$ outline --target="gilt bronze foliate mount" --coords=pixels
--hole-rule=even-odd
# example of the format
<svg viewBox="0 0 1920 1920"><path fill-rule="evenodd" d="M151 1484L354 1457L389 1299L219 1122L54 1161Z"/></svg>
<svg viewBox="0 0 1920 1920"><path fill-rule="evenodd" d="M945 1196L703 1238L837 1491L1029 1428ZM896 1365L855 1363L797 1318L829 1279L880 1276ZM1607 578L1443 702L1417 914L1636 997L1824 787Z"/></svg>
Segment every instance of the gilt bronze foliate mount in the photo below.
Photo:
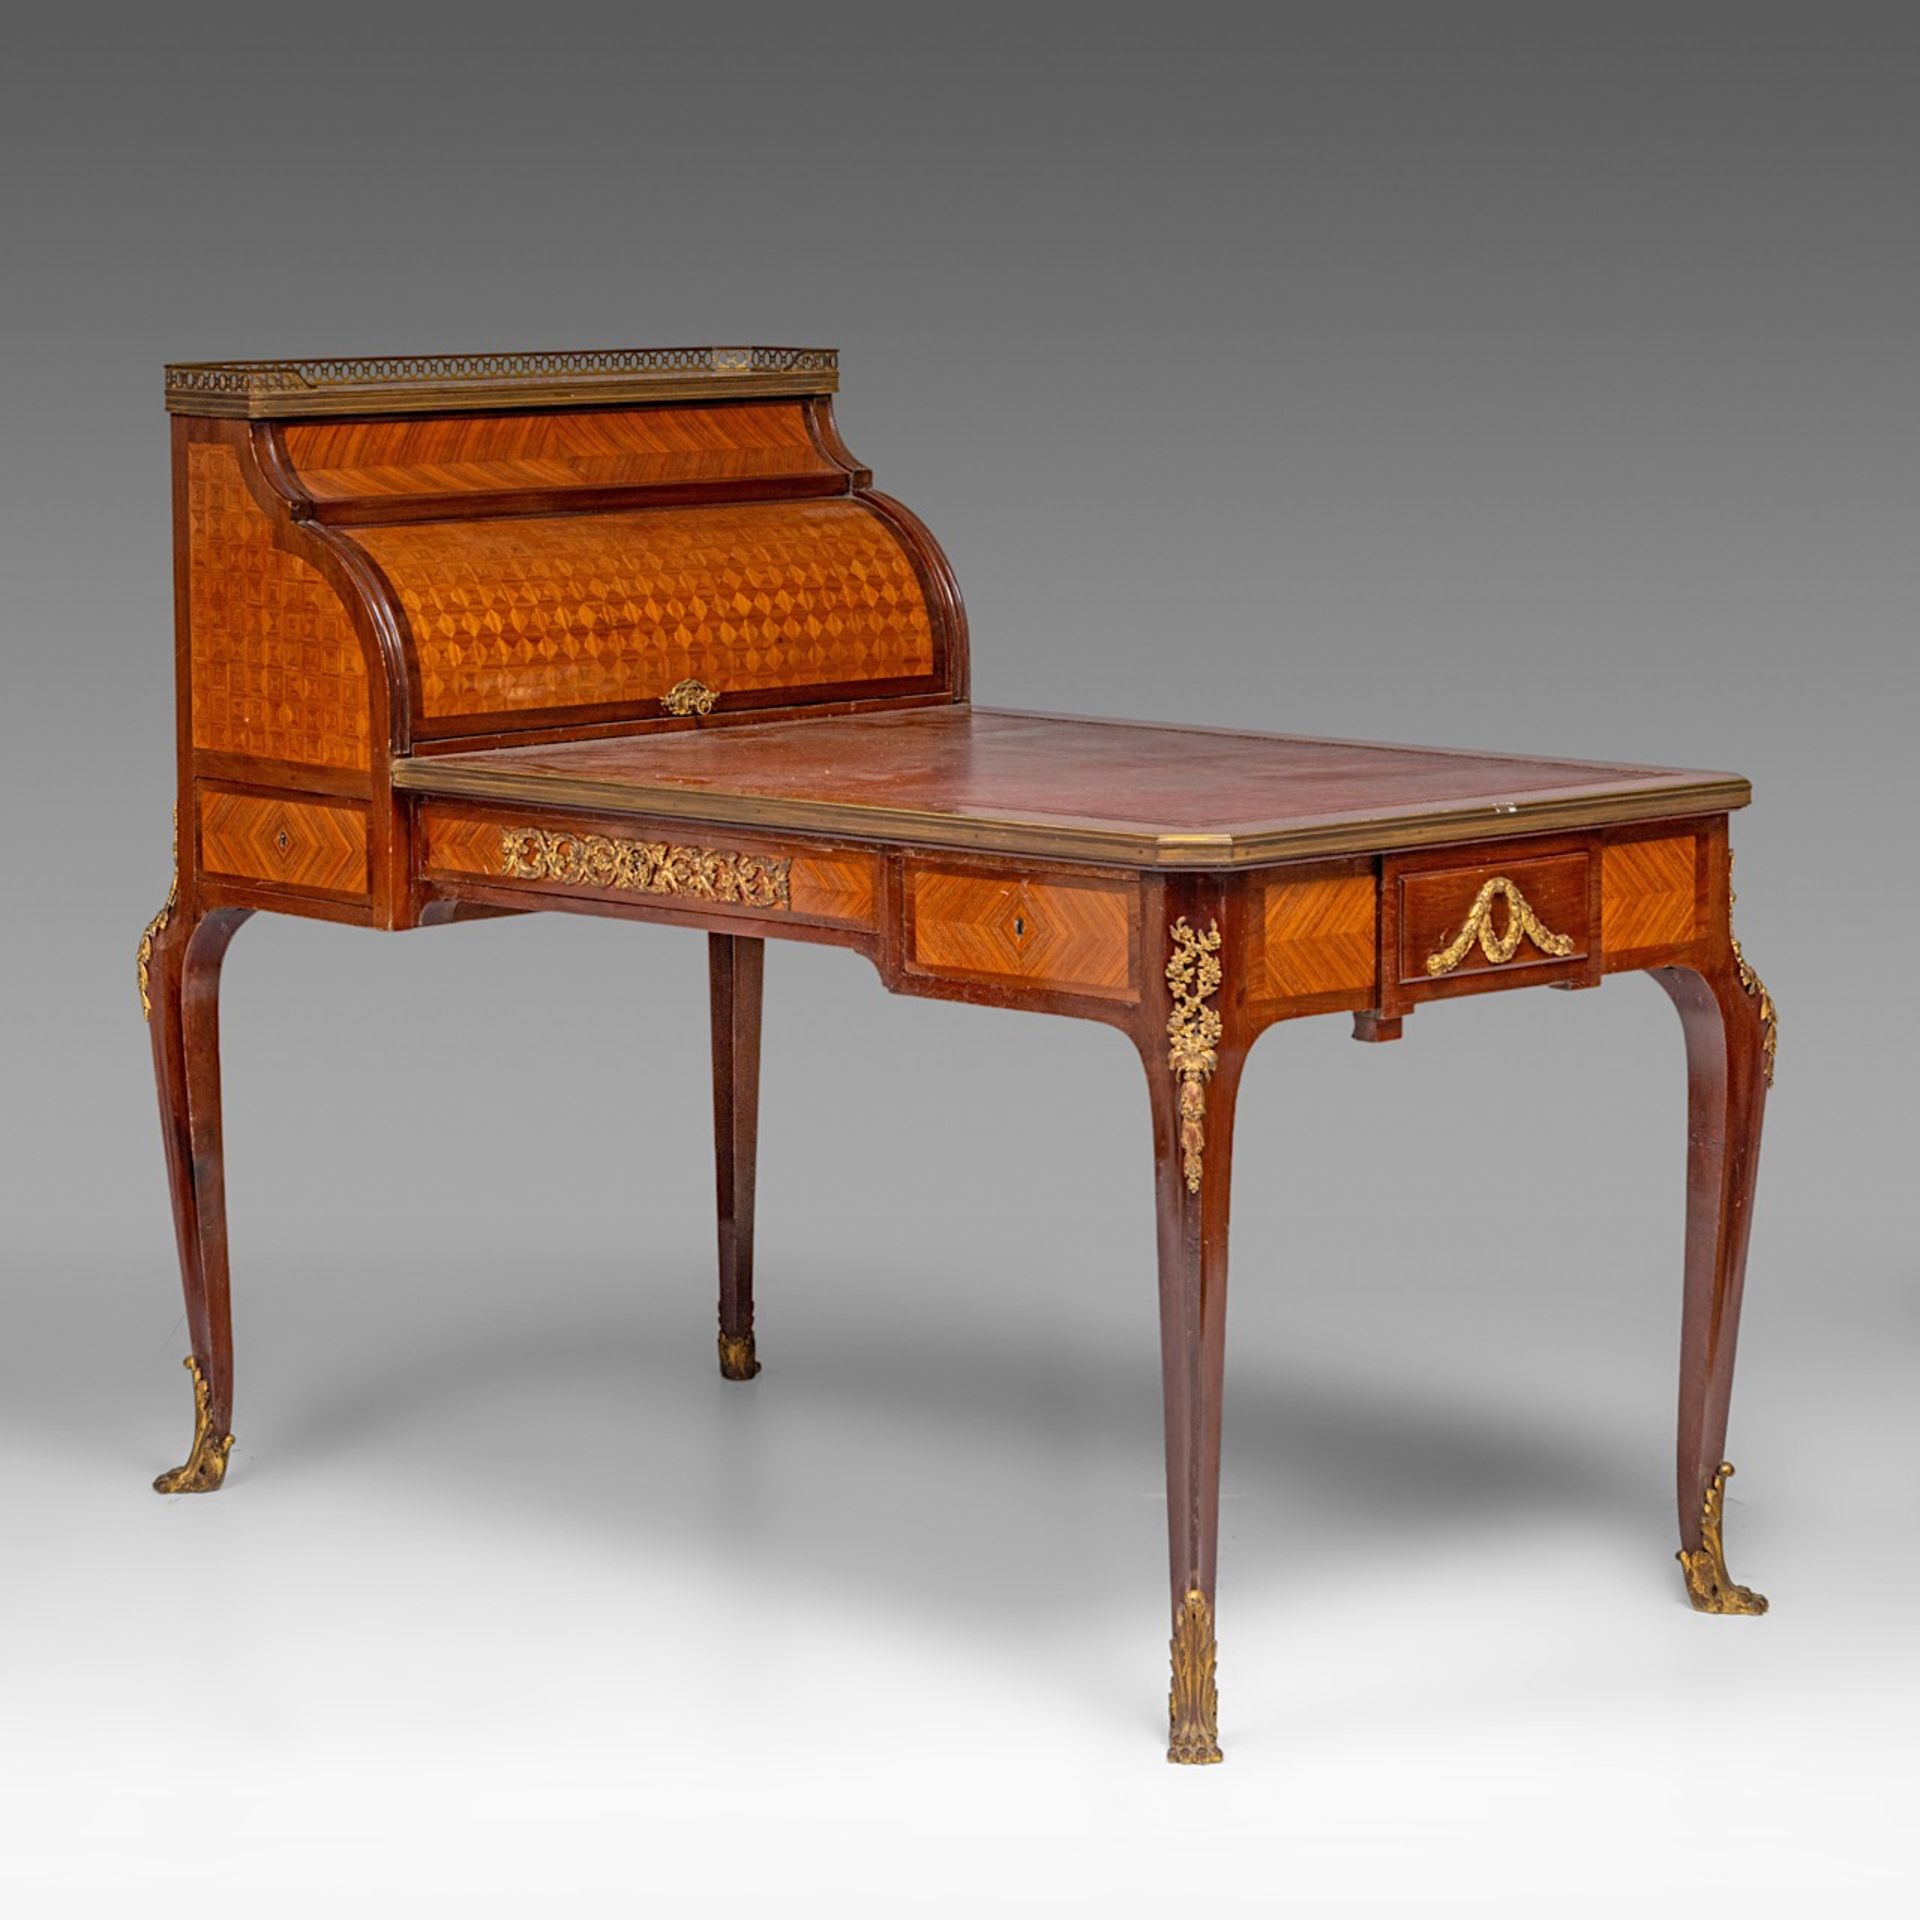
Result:
<svg viewBox="0 0 1920 1920"><path fill-rule="evenodd" d="M1778 1016L1772 997L1761 978L1745 957L1739 938L1732 925L1732 915L1735 899L1731 886L1732 857L1728 856L1728 928L1730 949L1743 990L1749 997L1757 1000L1762 1033L1763 1069L1766 1084L1771 1087L1775 1080L1778 1034Z"/></svg>
<svg viewBox="0 0 1920 1920"><path fill-rule="evenodd" d="M1200 1765L1219 1763L1224 1756L1218 1743L1216 1665L1216 1648L1212 1612L1204 1592L1194 1587L1184 1597L1171 1642L1172 1679L1169 1700L1169 1761L1175 1764Z"/></svg>
<svg viewBox="0 0 1920 1920"><path fill-rule="evenodd" d="M669 713L679 717L704 716L712 713L718 698L713 690L697 679L688 678L680 681L662 697L662 706Z"/></svg>
<svg viewBox="0 0 1920 1920"><path fill-rule="evenodd" d="M148 924L138 943L136 955L137 986L143 1018L151 1021L151 967L158 940L170 922L178 902L179 883L178 830L178 805L174 810L173 839L174 843L173 868L168 894L161 908Z"/></svg>
<svg viewBox="0 0 1920 1920"><path fill-rule="evenodd" d="M769 910L789 909L791 861L719 849L632 840L596 834L558 832L532 827L513 827L502 830L499 856L507 877L682 897Z"/></svg>
<svg viewBox="0 0 1920 1920"><path fill-rule="evenodd" d="M223 1485L229 1455L235 1442L232 1433L215 1434L212 1423L210 1388L195 1356L188 1356L183 1364L192 1376L196 1418L192 1446L187 1460L179 1467L157 1476L153 1484L155 1491L164 1494L213 1492Z"/></svg>
<svg viewBox="0 0 1920 1920"><path fill-rule="evenodd" d="M1509 877L1498 875L1488 880L1480 889L1458 933L1448 945L1425 959L1426 972L1437 979L1455 970L1477 941L1487 962L1501 966L1512 959L1526 939L1542 953L1559 959L1572 955L1575 943L1570 936L1547 930L1519 888ZM1495 934L1492 910L1497 899L1504 899L1508 915L1505 931Z"/></svg>
<svg viewBox="0 0 1920 1920"><path fill-rule="evenodd" d="M1683 1548L1678 1554L1690 1600L1696 1611L1715 1614L1760 1615L1769 1611L1767 1598L1732 1580L1726 1564L1723 1536L1725 1486L1736 1470L1730 1462L1722 1462L1703 1496L1701 1524L1701 1547L1692 1551Z"/></svg>
<svg viewBox="0 0 1920 1920"><path fill-rule="evenodd" d="M1195 930L1182 915L1171 930L1174 951L1165 970L1173 1004L1167 1024L1170 1067L1179 1081L1179 1138L1185 1182L1189 1193L1199 1193L1204 1171L1206 1085L1218 1064L1217 1048L1223 1034L1222 1014L1208 1003L1222 984L1221 935L1216 921L1205 934Z"/></svg>

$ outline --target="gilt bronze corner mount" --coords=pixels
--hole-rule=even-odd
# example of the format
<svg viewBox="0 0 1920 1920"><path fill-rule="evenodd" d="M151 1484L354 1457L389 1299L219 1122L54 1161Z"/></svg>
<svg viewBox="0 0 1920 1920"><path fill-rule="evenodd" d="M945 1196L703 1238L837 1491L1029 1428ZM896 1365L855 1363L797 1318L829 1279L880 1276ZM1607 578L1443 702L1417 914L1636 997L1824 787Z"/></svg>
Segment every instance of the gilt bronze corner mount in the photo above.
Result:
<svg viewBox="0 0 1920 1920"><path fill-rule="evenodd" d="M178 810L177 805L174 812L174 848L173 871L167 896L161 908L148 924L138 944L136 955L137 985L143 1018L150 1021L152 1010L150 992L152 963L157 941L168 925L178 902L179 874L178 841Z"/></svg>

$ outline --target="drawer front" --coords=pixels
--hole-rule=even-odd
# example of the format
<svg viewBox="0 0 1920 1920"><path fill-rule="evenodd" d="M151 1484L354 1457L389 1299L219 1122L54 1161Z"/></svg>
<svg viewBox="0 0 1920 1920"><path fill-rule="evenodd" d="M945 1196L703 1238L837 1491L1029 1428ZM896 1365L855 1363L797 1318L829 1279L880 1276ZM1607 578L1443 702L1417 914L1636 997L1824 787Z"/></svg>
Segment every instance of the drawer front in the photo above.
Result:
<svg viewBox="0 0 1920 1920"><path fill-rule="evenodd" d="M1397 982L1403 999L1562 976L1584 980L1594 974L1592 942L1595 863L1588 849L1578 848L1515 858L1509 853L1467 861L1456 853L1448 863L1404 863L1394 873L1397 908Z"/></svg>
<svg viewBox="0 0 1920 1920"><path fill-rule="evenodd" d="M369 887L368 817L364 807L201 787L198 796L200 865L207 874L316 892L364 897Z"/></svg>
<svg viewBox="0 0 1920 1920"><path fill-rule="evenodd" d="M1133 1002L1138 1000L1138 893L1131 883L1065 877L1016 878L915 863L906 868L904 962L907 972L994 985L1020 983L1046 990Z"/></svg>
<svg viewBox="0 0 1920 1920"><path fill-rule="evenodd" d="M855 850L787 844L668 823L579 823L521 812L480 813L456 806L429 804L420 809L417 840L421 874L430 881L480 880L492 888L548 895L584 895L626 904L732 913L758 918L794 918L869 930L876 924L879 869L876 855Z"/></svg>

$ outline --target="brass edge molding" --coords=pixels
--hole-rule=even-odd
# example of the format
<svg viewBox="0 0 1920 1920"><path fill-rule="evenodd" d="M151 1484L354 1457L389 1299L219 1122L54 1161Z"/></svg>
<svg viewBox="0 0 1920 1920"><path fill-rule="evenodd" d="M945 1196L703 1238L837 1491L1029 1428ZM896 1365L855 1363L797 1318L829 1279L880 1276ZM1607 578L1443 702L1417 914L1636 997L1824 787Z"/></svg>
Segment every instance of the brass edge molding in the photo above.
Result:
<svg viewBox="0 0 1920 1920"><path fill-rule="evenodd" d="M740 346L178 363L165 368L165 403L169 412L221 417L294 418L343 413L397 413L641 402L738 396L797 397L834 393L839 386L836 349Z"/></svg>
<svg viewBox="0 0 1920 1920"><path fill-rule="evenodd" d="M189 1355L183 1363L192 1376L196 1419L192 1446L186 1463L155 1478L154 1491L165 1494L214 1492L222 1486L234 1438L230 1432L216 1437L212 1430L209 1386L194 1356Z"/></svg>
<svg viewBox="0 0 1920 1920"><path fill-rule="evenodd" d="M1676 1556L1682 1567L1690 1600L1696 1611L1715 1614L1758 1616L1767 1612L1769 1604L1765 1597L1733 1581L1726 1566L1723 1537L1724 1486L1736 1471L1731 1463L1723 1461L1703 1496L1700 1549L1690 1551L1682 1548Z"/></svg>
<svg viewBox="0 0 1920 1920"><path fill-rule="evenodd" d="M1771 1087L1775 1079L1778 1033L1778 1015L1770 994L1757 972L1745 958L1737 933L1733 931L1732 916L1735 899L1731 884L1733 858L1730 852L1728 863L1729 886L1728 925L1730 948L1743 990L1751 998L1757 998L1762 1032L1763 1066L1766 1086Z"/></svg>
<svg viewBox="0 0 1920 1920"><path fill-rule="evenodd" d="M790 909L790 861L732 851L523 827L503 828L500 839L503 870L508 877L708 900L766 910Z"/></svg>
<svg viewBox="0 0 1920 1920"><path fill-rule="evenodd" d="M1426 958L1425 971L1436 979L1454 971L1477 941L1487 961L1498 966L1512 959L1525 939L1550 957L1563 958L1574 952L1573 937L1551 931L1541 922L1519 888L1508 876L1496 875L1481 887L1459 932L1447 946ZM1505 933L1495 934L1493 926L1493 902L1504 897L1509 916Z"/></svg>
<svg viewBox="0 0 1920 1920"><path fill-rule="evenodd" d="M704 716L712 712L718 696L700 680L689 678L682 680L661 697L661 704L668 713L678 716Z"/></svg>
<svg viewBox="0 0 1920 1920"><path fill-rule="evenodd" d="M168 894L161 908L148 924L138 943L136 954L137 985L143 1019L150 1021L152 1009L150 996L151 966L156 943L170 922L178 901L179 874L178 835L178 805L173 812L173 869Z"/></svg>
<svg viewBox="0 0 1920 1920"><path fill-rule="evenodd" d="M1170 929L1174 950L1165 970L1173 1004L1168 1018L1169 1066L1179 1081L1179 1140L1188 1192L1198 1194L1202 1183L1205 1140L1205 1083L1218 1065L1216 1049L1224 1028L1219 1010L1205 1003L1219 990L1223 974L1218 955L1222 938L1216 921L1206 933L1197 932L1182 915Z"/></svg>
<svg viewBox="0 0 1920 1920"><path fill-rule="evenodd" d="M756 1354L754 1333L750 1330L741 1334L731 1334L723 1329L718 1334L718 1353L720 1372L725 1380L742 1382L752 1380L762 1370Z"/></svg>
<svg viewBox="0 0 1920 1920"><path fill-rule="evenodd" d="M455 755L419 754L392 762L393 787L432 796L689 821L767 831L787 831L934 849L1015 852L1165 871L1240 869L1320 857L1511 839L1519 833L1686 818L1744 807L1751 798L1746 783L1644 790L1636 793L1523 805L1510 812L1398 815L1204 836L993 816L971 816L845 801L811 801L520 772L496 767L453 764Z"/></svg>
<svg viewBox="0 0 1920 1920"><path fill-rule="evenodd" d="M1199 1587L1186 1592L1170 1643L1172 1678L1169 1700L1169 1761L1176 1764L1217 1764L1224 1758L1218 1743L1216 1665L1217 1654L1211 1607Z"/></svg>

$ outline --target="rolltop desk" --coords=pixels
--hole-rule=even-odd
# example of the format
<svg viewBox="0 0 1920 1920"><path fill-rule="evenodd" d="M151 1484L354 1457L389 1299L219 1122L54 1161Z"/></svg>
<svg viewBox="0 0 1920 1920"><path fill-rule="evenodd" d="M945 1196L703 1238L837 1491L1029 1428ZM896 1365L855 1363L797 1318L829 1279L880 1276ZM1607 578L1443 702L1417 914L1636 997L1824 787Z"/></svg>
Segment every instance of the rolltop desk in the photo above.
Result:
<svg viewBox="0 0 1920 1920"><path fill-rule="evenodd" d="M1722 1540L1723 1456L1762 1110L1774 1063L1775 1010L1734 936L1727 816L1750 796L1735 776L983 710L969 704L967 622L950 566L925 526L874 486L835 428L833 352L751 348L171 366L178 775L175 890L138 945L190 1331L195 1437L160 1492L213 1492L227 1471L234 1384L221 1142L217 998L223 954L249 915L266 910L400 930L507 912L580 912L668 922L708 936L717 1171L719 1368L730 1381L753 1379L754 1174L764 942L826 942L865 955L891 991L1103 1021L1133 1041L1144 1066L1156 1188L1170 1560L1170 1760L1216 1761L1215 1593L1229 1201L1235 1099L1252 1042L1277 1021L1346 1013L1362 1041L1394 1040L1416 1009L1460 996L1651 974L1678 1007L1689 1066L1689 1136L1676 1487L1684 1590L1702 1612L1757 1613L1766 1603L1728 1576Z"/></svg>

